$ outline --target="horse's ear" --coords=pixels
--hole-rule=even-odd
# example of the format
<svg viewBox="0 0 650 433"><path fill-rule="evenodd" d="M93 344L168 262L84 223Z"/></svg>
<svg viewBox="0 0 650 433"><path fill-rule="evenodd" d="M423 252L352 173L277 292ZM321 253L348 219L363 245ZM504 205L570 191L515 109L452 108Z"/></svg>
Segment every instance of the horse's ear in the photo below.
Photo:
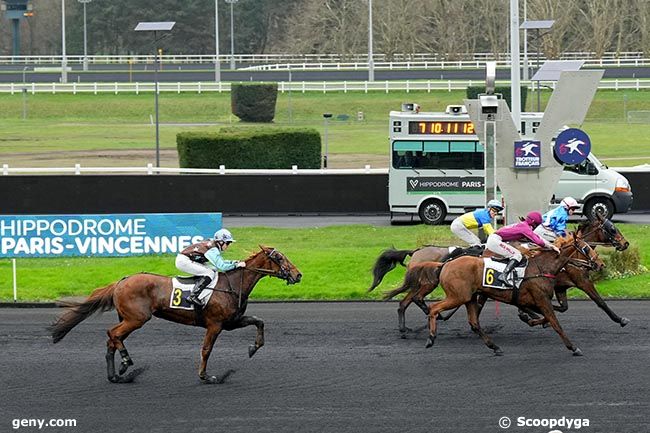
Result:
<svg viewBox="0 0 650 433"><path fill-rule="evenodd" d="M259 244L257 245L261 248L260 249L264 251L265 249L265 247L263 245Z"/></svg>

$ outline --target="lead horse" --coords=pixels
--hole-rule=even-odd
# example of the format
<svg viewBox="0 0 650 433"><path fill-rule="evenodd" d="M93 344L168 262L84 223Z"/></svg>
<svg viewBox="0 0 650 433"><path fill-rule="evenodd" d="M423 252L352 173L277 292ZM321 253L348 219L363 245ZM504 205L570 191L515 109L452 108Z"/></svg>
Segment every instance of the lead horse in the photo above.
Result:
<svg viewBox="0 0 650 433"><path fill-rule="evenodd" d="M559 324L551 302L554 292L554 279L561 269L572 263L578 266L585 266L597 271L605 265L592 248L577 236L564 237L555 242L562 252L558 255L553 251L542 249L528 251L529 263L519 289L498 289L482 285L485 265L483 258L468 256L462 256L442 264L434 269L433 275L437 275L441 286L446 294L445 298L430 305L428 313L429 335L427 347L433 346L437 334L436 319L440 312L465 305L472 330L480 336L488 347L492 349L497 356L503 352L481 328L479 321L480 307L476 297L481 295L525 309L539 311L544 317L535 321L531 325L548 322L559 335L568 349L572 351L574 356L582 356L582 351L572 343ZM573 258L577 252L583 259Z"/></svg>
<svg viewBox="0 0 650 433"><path fill-rule="evenodd" d="M583 267L569 266L559 274L555 286L555 294L560 305L554 305L555 311L564 312L568 310L568 305L566 291L572 287L577 287L583 291L615 322L625 327L629 322L627 318L618 316L607 304L599 294L589 276L589 271ZM612 246L621 251L628 248L629 243L611 221L604 219L599 214L596 220L589 220L578 225L575 233L593 247L600 245ZM407 295L400 301L398 309L398 321L400 331L403 335L410 330L405 325L405 312L411 303L415 303L424 313L428 315L428 307L423 299L434 290L438 282L434 284L424 284L417 286L403 284L403 285L385 294L383 299L390 299L408 290ZM449 247L425 247L416 260L415 254L408 264L407 272L423 263L441 261L449 256ZM387 271L382 274L382 269L387 269L385 265L389 263L388 257L397 258L396 254L383 254L378 258L373 271L375 281L369 290L374 289L378 275L380 282ZM440 315L440 319L447 320L453 313L446 316ZM521 315L522 320L528 322L526 315Z"/></svg>
<svg viewBox="0 0 650 433"><path fill-rule="evenodd" d="M133 379L123 375L133 363L124 345L124 341L131 333L144 325L152 316L187 325L201 326L206 328L201 351L201 361L198 374L203 383L222 383L232 370L220 377L208 376L206 372L207 363L217 337L224 330L232 330L252 325L257 327L255 343L249 347L249 358L264 344L264 322L255 316L245 316L248 297L259 280L265 276L276 277L292 284L300 282L302 274L282 253L273 248L260 246L261 250L245 260L246 266L220 275L214 292L200 315L191 310L170 309L170 301L173 289L171 277L145 273L134 274L102 288L97 289L83 302L73 305L49 328L55 344L79 323L97 311L117 310L120 322L107 331L108 336L106 357L108 381L115 383L127 382ZM119 374L115 374L114 356L116 351L120 351L121 361Z"/></svg>

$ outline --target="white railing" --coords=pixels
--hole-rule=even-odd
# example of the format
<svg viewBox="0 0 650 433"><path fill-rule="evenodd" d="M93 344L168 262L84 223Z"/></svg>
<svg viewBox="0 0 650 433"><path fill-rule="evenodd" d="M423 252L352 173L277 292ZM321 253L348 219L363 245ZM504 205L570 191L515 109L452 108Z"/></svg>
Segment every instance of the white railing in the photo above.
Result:
<svg viewBox="0 0 650 433"><path fill-rule="evenodd" d="M329 62L367 62L367 53L361 53L342 56L338 54L296 54L285 53L281 54L235 54L236 63L299 63L306 62L310 63ZM442 53L414 53L412 54L374 54L373 59L377 62L386 62L390 61L401 62L453 62L457 61L480 62L509 59L509 53L465 53L449 55ZM130 64L153 63L154 55L88 55L89 64ZM61 64L61 55L36 55L34 56L0 56L0 65ZM163 54L161 57L164 63L183 64L191 63L204 64L214 63L216 57L212 54ZM605 52L602 60L627 60L644 58L644 52ZM596 60L595 53L591 52L567 52L560 55L559 60L574 59L572 60ZM83 64L84 55L66 55L67 64ZM225 63L230 61L231 55L219 55L220 61ZM535 58L535 53L529 53L529 59ZM542 55L539 59L546 60Z"/></svg>
<svg viewBox="0 0 650 433"><path fill-rule="evenodd" d="M361 91L365 93L380 91L387 93L391 91L442 91L462 90L474 85L483 85L483 80L439 80L415 81L407 80L399 81L306 81L278 82L278 89L280 93L293 92L320 92L324 93L335 92ZM25 92L30 94L43 93L70 93L74 94L83 93L97 94L102 93L129 93L154 92L155 83L147 82L123 83L119 82L109 83L54 83L0 83L0 93L6 93L15 94ZM193 92L197 93L210 92L229 92L231 88L231 82L158 82L159 92L174 93ZM610 79L599 82L598 89L631 90L650 89L650 79ZM531 89L535 89L538 82L521 82ZM540 82L544 86L555 88L555 82ZM510 81L498 81L497 85L508 86Z"/></svg>
<svg viewBox="0 0 650 433"><path fill-rule="evenodd" d="M333 71L368 70L368 62L355 62L333 63L329 62L309 63L305 62L301 63L267 64L257 65L241 68L239 70L262 71ZM462 69L481 69L485 67L486 60L460 60L456 61L444 60L435 61L431 60L428 61L374 62L375 69L384 70ZM650 65L650 59L644 58L614 58L610 59L599 59L585 60L584 67L642 67ZM511 62L507 59L495 61L498 68L509 68ZM535 65L537 60L533 57L529 57L529 66Z"/></svg>
<svg viewBox="0 0 650 433"><path fill-rule="evenodd" d="M292 174L299 175L344 174L388 174L388 168L371 168L370 164L360 169L299 169L297 165L289 169L226 169L223 165L218 169L189 168L155 167L150 163L143 167L84 167L77 163L72 167L37 167L33 168L11 167L7 164L2 165L2 175L33 174L71 174L76 175L101 173L108 174L145 174L149 175L160 174L199 174L222 175L281 175Z"/></svg>
<svg viewBox="0 0 650 433"><path fill-rule="evenodd" d="M2 164L2 176L15 175L24 175L41 174L45 175L62 174L82 175L87 174L144 174L151 175L160 174L195 174L218 175L285 175L289 174L298 175L351 174L388 174L388 168L373 168L369 165L359 169L299 169L296 165L289 169L226 169L223 165L218 169L189 168L155 167L150 163L143 167L87 167L76 164L72 167L37 167L31 168L11 167L7 164ZM650 172L650 163L641 165L624 167L609 167L618 172Z"/></svg>

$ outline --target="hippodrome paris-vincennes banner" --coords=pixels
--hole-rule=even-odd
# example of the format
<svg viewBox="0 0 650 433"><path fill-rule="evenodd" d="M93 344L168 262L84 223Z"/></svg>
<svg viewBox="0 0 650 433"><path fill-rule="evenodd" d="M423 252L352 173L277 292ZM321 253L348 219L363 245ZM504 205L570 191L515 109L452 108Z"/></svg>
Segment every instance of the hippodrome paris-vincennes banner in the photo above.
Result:
<svg viewBox="0 0 650 433"><path fill-rule="evenodd" d="M222 225L222 213L178 213L176 214L133 214L85 215L0 215L0 258L75 256L124 256L152 254L176 253L192 243L211 237Z"/></svg>

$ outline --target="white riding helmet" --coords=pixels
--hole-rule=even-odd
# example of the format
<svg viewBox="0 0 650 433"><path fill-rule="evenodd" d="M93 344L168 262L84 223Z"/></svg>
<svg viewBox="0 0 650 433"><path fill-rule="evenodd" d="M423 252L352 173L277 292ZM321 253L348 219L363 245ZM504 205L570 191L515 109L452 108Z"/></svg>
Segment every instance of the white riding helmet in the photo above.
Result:
<svg viewBox="0 0 650 433"><path fill-rule="evenodd" d="M501 202L495 199L493 199L487 202L487 208L491 208L495 209L499 212L501 212L503 209Z"/></svg>
<svg viewBox="0 0 650 433"><path fill-rule="evenodd" d="M230 231L226 229L221 229L214 233L214 240L224 242L236 242L233 237Z"/></svg>
<svg viewBox="0 0 650 433"><path fill-rule="evenodd" d="M580 208L578 203L574 198L570 197L565 197L561 202L561 204L564 208L568 210L573 208L574 209Z"/></svg>

